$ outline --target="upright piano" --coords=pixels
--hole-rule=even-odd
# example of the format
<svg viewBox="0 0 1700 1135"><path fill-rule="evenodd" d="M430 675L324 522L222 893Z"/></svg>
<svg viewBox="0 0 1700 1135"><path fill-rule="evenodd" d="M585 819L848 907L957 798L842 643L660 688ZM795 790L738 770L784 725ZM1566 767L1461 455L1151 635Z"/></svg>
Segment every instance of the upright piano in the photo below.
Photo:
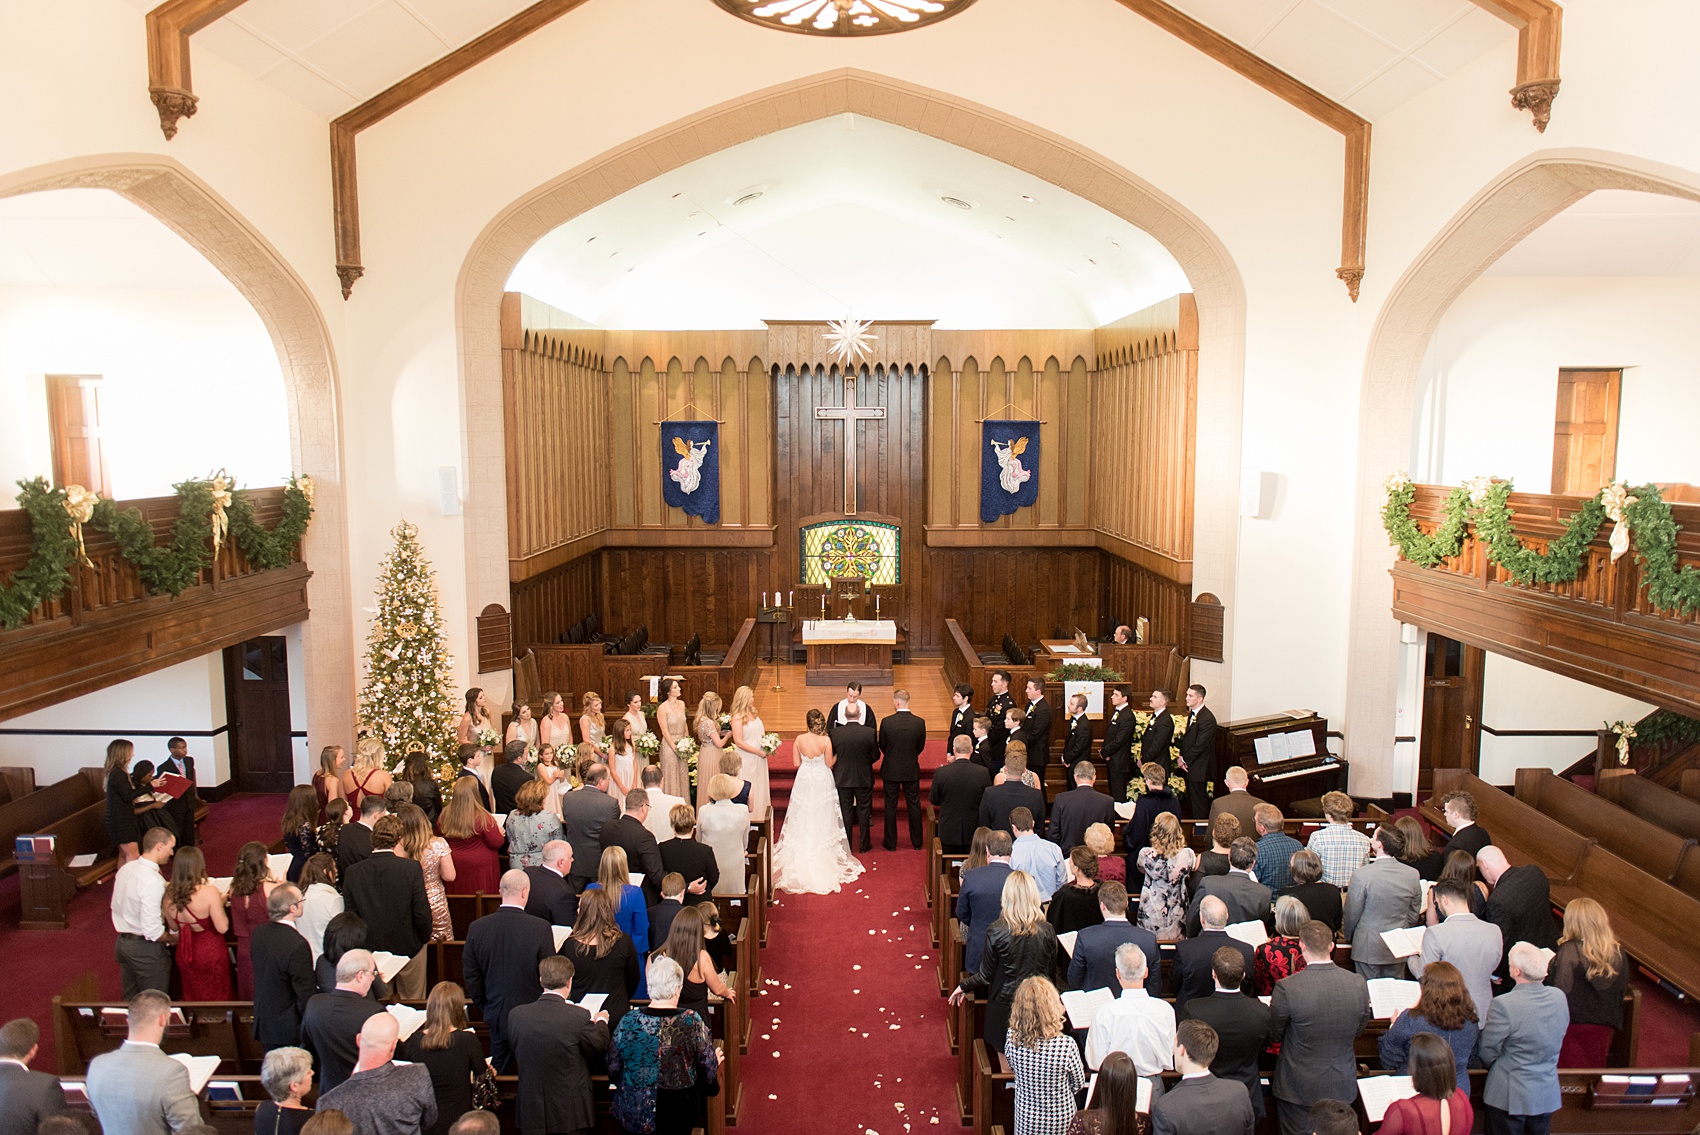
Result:
<svg viewBox="0 0 1700 1135"><path fill-rule="evenodd" d="M1345 791L1349 773L1348 761L1330 754L1327 747L1327 720L1311 712L1292 711L1224 723L1216 730L1218 775L1234 764L1244 767L1250 775L1249 793L1278 807L1290 818L1295 801L1316 798L1329 791Z"/></svg>

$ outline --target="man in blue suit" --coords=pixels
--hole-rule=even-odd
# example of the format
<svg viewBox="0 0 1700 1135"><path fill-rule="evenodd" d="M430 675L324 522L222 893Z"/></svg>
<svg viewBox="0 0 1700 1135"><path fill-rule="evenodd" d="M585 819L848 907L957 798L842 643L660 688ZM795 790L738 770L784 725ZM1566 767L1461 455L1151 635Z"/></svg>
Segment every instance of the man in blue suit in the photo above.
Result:
<svg viewBox="0 0 1700 1135"><path fill-rule="evenodd" d="M1000 917L1003 885L1012 872L1009 861L1013 843L1010 832L999 830L991 833L987 843L988 863L963 874L955 915L963 927L965 938L964 968L969 972L978 972L988 927Z"/></svg>
<svg viewBox="0 0 1700 1135"><path fill-rule="evenodd" d="M1550 1128L1551 1114L1563 1106L1557 1069L1560 1050L1570 1021L1568 999L1562 990L1544 984L1549 961L1538 947L1520 940L1508 950L1508 964L1514 988L1493 1000L1482 1027L1479 1054L1490 1070L1482 1094L1488 1135L1545 1135Z"/></svg>
<svg viewBox="0 0 1700 1135"><path fill-rule="evenodd" d="M1075 989L1085 991L1106 987L1120 994L1115 969L1115 950L1123 944L1137 944L1148 959L1145 987L1151 996L1161 996L1161 978L1160 957L1154 933L1131 923L1127 917L1128 898L1125 885L1111 879L1100 884L1098 897L1103 923L1081 929L1076 937L1068 972L1068 984Z"/></svg>

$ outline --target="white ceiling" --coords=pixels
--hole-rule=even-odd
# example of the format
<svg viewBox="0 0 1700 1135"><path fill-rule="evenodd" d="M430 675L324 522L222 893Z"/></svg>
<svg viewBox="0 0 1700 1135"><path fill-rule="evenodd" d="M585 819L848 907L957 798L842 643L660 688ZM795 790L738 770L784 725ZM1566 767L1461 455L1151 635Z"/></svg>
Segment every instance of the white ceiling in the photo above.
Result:
<svg viewBox="0 0 1700 1135"><path fill-rule="evenodd" d="M0 198L0 286L81 288L234 291L233 285L193 248L154 217L117 194L102 189L66 189Z"/></svg>
<svg viewBox="0 0 1700 1135"><path fill-rule="evenodd" d="M1465 0L1171 0L1176 6L1372 121L1516 34L1513 28ZM193 37L194 50L211 50L328 118L342 113L527 7L532 0L252 0ZM130 0L139 10L151 9L159 0ZM972 8L955 18L964 22L976 18ZM712 0L671 0L708 5ZM778 34L750 27L751 34Z"/></svg>
<svg viewBox="0 0 1700 1135"><path fill-rule="evenodd" d="M1549 220L1504 255L1484 273L1489 276L1700 277L1700 202L1662 195L1623 190L1602 190L1591 194Z"/></svg>
<svg viewBox="0 0 1700 1135"><path fill-rule="evenodd" d="M1178 264L1153 237L1093 204L989 158L883 122L849 114L780 131L705 157L618 196L549 233L521 261L507 285L600 326L654 329L760 327L764 319L880 318L937 320L941 327L1091 327L1191 288ZM740 205L733 202L754 191L762 196ZM943 202L945 195L959 198L968 209Z"/></svg>

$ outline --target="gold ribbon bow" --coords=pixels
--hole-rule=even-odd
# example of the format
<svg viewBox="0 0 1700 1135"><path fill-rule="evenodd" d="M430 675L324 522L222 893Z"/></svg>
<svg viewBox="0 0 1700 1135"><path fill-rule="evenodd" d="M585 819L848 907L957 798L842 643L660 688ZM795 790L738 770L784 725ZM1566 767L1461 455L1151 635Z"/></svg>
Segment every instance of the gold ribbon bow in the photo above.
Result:
<svg viewBox="0 0 1700 1135"><path fill-rule="evenodd" d="M1616 747L1620 766L1628 766L1629 760L1630 740L1637 736L1635 726L1629 722L1619 721L1611 727L1611 731L1617 735Z"/></svg>
<svg viewBox="0 0 1700 1135"><path fill-rule="evenodd" d="M303 474L294 479L294 485L301 494L310 508L314 505L315 485L312 476Z"/></svg>
<svg viewBox="0 0 1700 1135"><path fill-rule="evenodd" d="M64 508L70 522L70 530L77 543L79 560L83 565L93 567L92 562L87 558L82 527L91 520L94 509L101 499L98 493L79 485L70 485L65 488Z"/></svg>
<svg viewBox="0 0 1700 1135"><path fill-rule="evenodd" d="M222 471L210 480L212 507L210 518L215 556L219 553L229 530L229 520L227 510L233 501L230 478Z"/></svg>
<svg viewBox="0 0 1700 1135"><path fill-rule="evenodd" d="M1631 495L1625 482L1617 481L1601 490L1600 499L1608 516L1614 523L1614 529L1609 539L1611 551L1611 561L1615 562L1628 551L1631 537L1630 526L1624 515L1625 508L1637 503L1638 498ZM1620 744L1626 748L1626 742L1620 740Z"/></svg>

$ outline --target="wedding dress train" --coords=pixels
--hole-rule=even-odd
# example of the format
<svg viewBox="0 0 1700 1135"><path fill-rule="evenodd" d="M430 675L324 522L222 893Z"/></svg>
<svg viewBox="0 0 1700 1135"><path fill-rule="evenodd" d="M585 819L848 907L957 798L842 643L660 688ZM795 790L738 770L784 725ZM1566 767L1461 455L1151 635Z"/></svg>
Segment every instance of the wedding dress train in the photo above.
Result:
<svg viewBox="0 0 1700 1135"><path fill-rule="evenodd" d="M854 856L844 828L837 787L823 757L801 758L774 854L773 868L775 890L790 893L835 893L862 873L865 867Z"/></svg>

